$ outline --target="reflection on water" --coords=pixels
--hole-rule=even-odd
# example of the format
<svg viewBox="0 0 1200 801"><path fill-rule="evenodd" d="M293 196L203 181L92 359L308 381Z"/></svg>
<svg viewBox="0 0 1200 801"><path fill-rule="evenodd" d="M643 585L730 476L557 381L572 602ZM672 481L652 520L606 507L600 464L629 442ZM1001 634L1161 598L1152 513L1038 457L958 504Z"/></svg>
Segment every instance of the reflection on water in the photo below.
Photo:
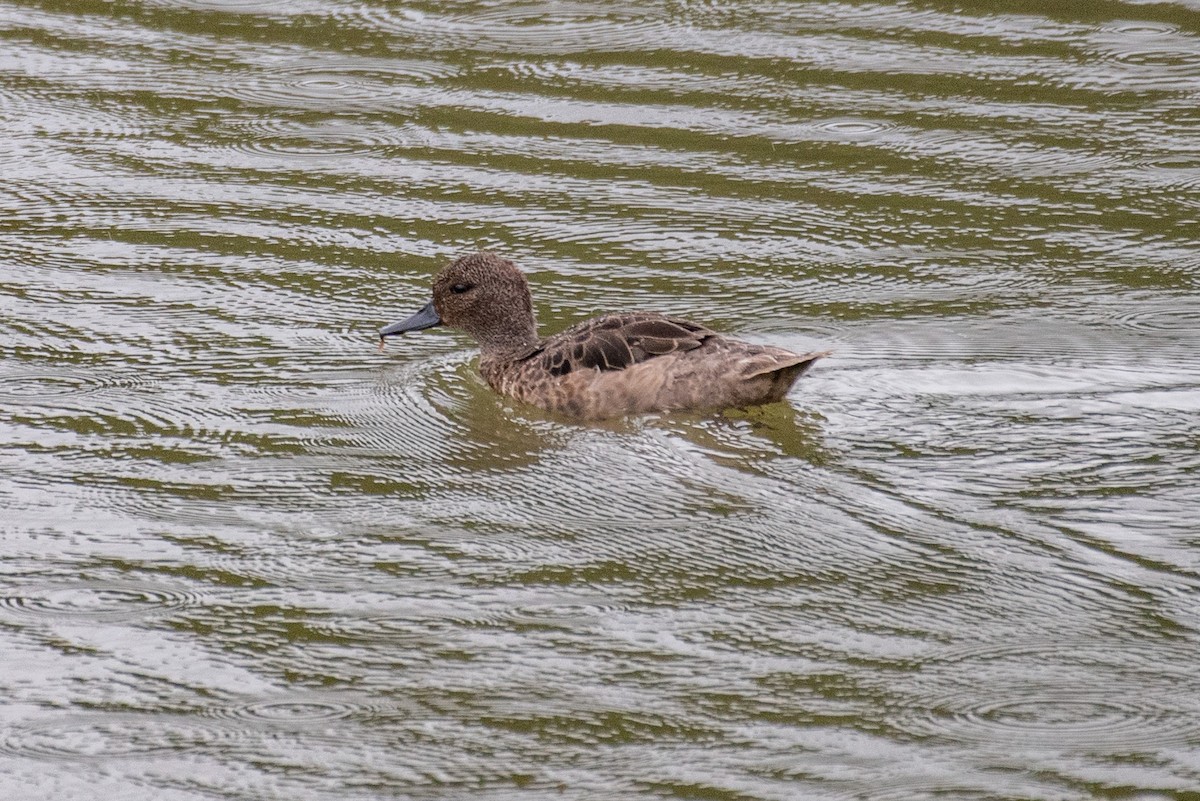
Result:
<svg viewBox="0 0 1200 801"><path fill-rule="evenodd" d="M0 2L0 415L4 558L0 567L0 796L23 799L492 797L497 798L1192 798L1200 784L1200 559L1194 526L1200 419L1197 205L1200 12L1189 4L867 3L556 3ZM468 341L444 329L374 347L377 326L424 300L430 275L451 256L480 246L501 249L528 269L543 329L553 332L604 309L656 308L791 350L834 349L781 406L573 425L493 394L478 376Z"/></svg>

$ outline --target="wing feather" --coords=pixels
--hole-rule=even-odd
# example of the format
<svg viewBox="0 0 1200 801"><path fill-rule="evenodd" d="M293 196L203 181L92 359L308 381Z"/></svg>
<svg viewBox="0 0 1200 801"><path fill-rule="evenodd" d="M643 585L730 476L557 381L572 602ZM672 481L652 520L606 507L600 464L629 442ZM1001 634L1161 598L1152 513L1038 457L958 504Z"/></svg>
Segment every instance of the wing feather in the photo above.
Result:
<svg viewBox="0 0 1200 801"><path fill-rule="evenodd" d="M616 371L667 354L695 349L715 333L701 325L651 312L606 315L585 322L547 339L528 358L538 360L543 368L554 375L565 375L576 370L594 369L604 371Z"/></svg>

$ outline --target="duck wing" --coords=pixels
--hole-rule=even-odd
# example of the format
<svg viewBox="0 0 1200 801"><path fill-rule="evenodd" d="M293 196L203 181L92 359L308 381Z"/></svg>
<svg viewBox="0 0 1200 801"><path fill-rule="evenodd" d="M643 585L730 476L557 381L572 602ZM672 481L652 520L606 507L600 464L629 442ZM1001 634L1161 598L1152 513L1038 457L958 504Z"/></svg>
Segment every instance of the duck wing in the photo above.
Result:
<svg viewBox="0 0 1200 801"><path fill-rule="evenodd" d="M526 359L537 360L541 368L553 375L564 375L577 370L597 369L601 371L620 370L662 355L698 348L707 338L717 335L712 331L695 323L652 312L635 312L607 315L588 320L546 340Z"/></svg>

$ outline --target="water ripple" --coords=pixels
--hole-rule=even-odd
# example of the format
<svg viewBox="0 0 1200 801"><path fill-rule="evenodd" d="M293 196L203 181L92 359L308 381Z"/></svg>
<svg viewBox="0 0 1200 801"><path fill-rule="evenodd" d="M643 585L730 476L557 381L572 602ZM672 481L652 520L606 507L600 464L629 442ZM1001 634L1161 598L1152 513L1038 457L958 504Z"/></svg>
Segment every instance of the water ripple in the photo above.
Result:
<svg viewBox="0 0 1200 801"><path fill-rule="evenodd" d="M242 721L259 725L265 730L292 728L302 731L309 728L351 719L367 722L389 716L420 711L417 707L407 707L383 700L358 698L346 693L296 693L276 698L261 698L236 704L210 706L200 710L204 715L228 722Z"/></svg>
<svg viewBox="0 0 1200 801"><path fill-rule="evenodd" d="M62 371L39 372L7 373L0 384L0 399L13 403L56 404L67 398L77 399L81 403L87 403L87 396L121 384L93 373Z"/></svg>
<svg viewBox="0 0 1200 801"><path fill-rule="evenodd" d="M0 597L0 613L20 620L42 620L48 622L110 621L129 621L175 614L200 602L200 594L176 588L137 584L80 582L76 584L35 586L24 587Z"/></svg>
<svg viewBox="0 0 1200 801"><path fill-rule="evenodd" d="M1196 78L1195 68L1200 66L1200 55L1194 50L1194 37L1179 30L1176 26L1152 21L1120 21L1100 26L1086 38L1094 54L1122 63L1142 67L1152 67L1163 71L1163 78L1173 73L1185 78Z"/></svg>
<svg viewBox="0 0 1200 801"><path fill-rule="evenodd" d="M885 134L896 127L895 123L884 120L875 120L864 118L837 118L813 123L814 130L828 132L833 138L848 141L865 141L873 139Z"/></svg>
<svg viewBox="0 0 1200 801"><path fill-rule="evenodd" d="M383 151L395 148L411 149L425 147L430 137L427 131L410 122L398 125L362 120L351 121L339 119L305 120L239 116L222 122L222 133L230 142L230 147L250 153L299 158L314 157L334 157ZM348 165L341 165L340 170L344 171Z"/></svg>
<svg viewBox="0 0 1200 801"><path fill-rule="evenodd" d="M151 757L165 757L193 751L213 748L229 736L229 732L193 719L171 719L155 715L120 715L109 713L99 713L89 716L72 716L9 726L0 739L0 751L11 756L28 757L67 762L80 759L106 762L110 760Z"/></svg>
<svg viewBox="0 0 1200 801"><path fill-rule="evenodd" d="M591 51L635 50L647 48L673 31L664 21L647 16L643 11L614 8L601 12L585 4L568 4L476 7L459 14L427 12L414 8L391 11L371 10L364 13L364 20L375 29L392 31L407 41L420 41L424 47L515 50L545 53L575 53Z"/></svg>
<svg viewBox="0 0 1200 801"><path fill-rule="evenodd" d="M1169 298L1159 298L1114 311L1112 322L1118 326L1128 328L1136 331L1156 334L1185 335L1193 335L1200 330L1200 312L1189 299L1179 298L1176 302Z"/></svg>
<svg viewBox="0 0 1200 801"><path fill-rule="evenodd" d="M1163 698L1152 704L1146 697L1130 700L1114 696L1112 692L1063 687L1046 690L991 687L986 694L996 700L980 698L976 688L964 689L958 694L921 699L921 713L899 724L913 735L936 737L949 742L973 741L995 747L1037 750L1079 750L1119 747L1129 752L1153 753L1172 745L1194 745L1200 735L1200 726L1195 722L1194 713L1181 712L1169 698Z"/></svg>
<svg viewBox="0 0 1200 801"><path fill-rule="evenodd" d="M385 104L406 98L409 87L453 74L454 68L439 62L397 62L389 60L370 61L356 60L343 64L327 59L313 59L277 65L269 69L259 69L230 80L231 95L250 103L327 112L333 109L344 111L375 111Z"/></svg>
<svg viewBox="0 0 1200 801"><path fill-rule="evenodd" d="M917 736L1039 750L1103 748L1117 746L1151 754L1174 745L1193 745L1200 740L1200 719L1187 687L1196 683L1192 674L1190 649L1183 643L1149 657L1138 643L1099 645L1091 641L1060 639L1039 641L1016 638L1007 642L964 643L939 653L927 666L928 681L944 686L943 677L959 679L948 689L919 697L894 720L901 728ZM1039 664L1038 676L1027 675L1026 664Z"/></svg>

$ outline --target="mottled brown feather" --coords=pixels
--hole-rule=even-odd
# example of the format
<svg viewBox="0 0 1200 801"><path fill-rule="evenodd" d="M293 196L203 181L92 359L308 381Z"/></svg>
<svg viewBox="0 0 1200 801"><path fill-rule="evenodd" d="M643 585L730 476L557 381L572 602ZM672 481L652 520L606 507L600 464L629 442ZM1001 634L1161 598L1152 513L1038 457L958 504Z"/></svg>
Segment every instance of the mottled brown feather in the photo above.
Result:
<svg viewBox="0 0 1200 801"><path fill-rule="evenodd" d="M564 375L577 370L621 370L653 357L677 351L691 350L700 346L704 339L715 334L701 326L667 317L657 312L633 312L607 315L586 321L545 340L527 359L535 360L540 368L554 375Z"/></svg>

